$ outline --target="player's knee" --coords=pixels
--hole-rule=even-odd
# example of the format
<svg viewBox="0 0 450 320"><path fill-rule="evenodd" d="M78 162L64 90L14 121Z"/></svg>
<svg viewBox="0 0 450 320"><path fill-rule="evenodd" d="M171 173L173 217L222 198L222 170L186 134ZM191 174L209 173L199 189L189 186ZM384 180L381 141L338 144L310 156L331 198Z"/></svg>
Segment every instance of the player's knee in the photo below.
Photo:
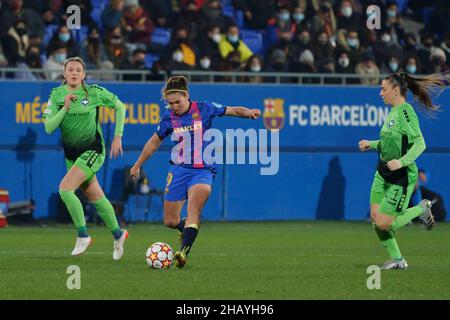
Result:
<svg viewBox="0 0 450 320"><path fill-rule="evenodd" d="M166 226L170 228L176 228L178 225L180 221L179 219L171 217L164 217L163 221Z"/></svg>
<svg viewBox="0 0 450 320"><path fill-rule="evenodd" d="M384 231L389 231L390 228L390 224L383 222L378 222L376 221L375 223L378 229Z"/></svg>

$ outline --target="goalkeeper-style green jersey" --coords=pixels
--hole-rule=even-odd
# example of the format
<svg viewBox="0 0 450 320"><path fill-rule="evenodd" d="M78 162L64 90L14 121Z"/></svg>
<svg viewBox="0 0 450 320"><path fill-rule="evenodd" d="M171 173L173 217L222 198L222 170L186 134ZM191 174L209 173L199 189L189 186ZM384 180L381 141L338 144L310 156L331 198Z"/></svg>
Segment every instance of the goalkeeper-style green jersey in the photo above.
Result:
<svg viewBox="0 0 450 320"><path fill-rule="evenodd" d="M99 117L99 107L103 106L116 109L116 122L115 135L122 136L123 132L125 113L125 106L118 99L116 95L101 87L95 84L93 85L85 85L86 93L81 85L76 91L69 91L67 85L63 85L53 89L50 96L47 107L43 115L45 122L46 130L49 134L58 127L61 129L62 139L65 155L66 158L73 161L83 153L88 150L94 150L98 153L104 153L104 142ZM71 93L76 96L76 100L71 102L70 108L68 112L63 108L65 97Z"/></svg>
<svg viewBox="0 0 450 320"><path fill-rule="evenodd" d="M393 106L380 132L380 140L370 141L370 147L379 151L381 161L387 162L394 159L399 159L403 166L412 169L415 165L415 161L425 149L425 142L421 132L417 115L415 111L411 105L407 103L402 104L394 107Z"/></svg>

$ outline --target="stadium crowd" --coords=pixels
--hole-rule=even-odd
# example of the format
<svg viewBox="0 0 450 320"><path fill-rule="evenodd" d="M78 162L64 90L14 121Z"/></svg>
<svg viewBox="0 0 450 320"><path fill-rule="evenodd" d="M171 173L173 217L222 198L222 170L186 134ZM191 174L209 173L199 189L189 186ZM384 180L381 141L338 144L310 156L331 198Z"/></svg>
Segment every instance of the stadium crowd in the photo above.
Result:
<svg viewBox="0 0 450 320"><path fill-rule="evenodd" d="M14 73L10 78L33 79L60 79L61 72L32 73L29 68L60 69L67 57L81 56L89 69L110 70L114 69L133 70L151 69L155 75L159 70L247 71L255 74L244 81L259 82L263 79L257 76L257 72L334 73L354 73L371 77L361 78L362 84L378 84L380 74L405 71L411 74L425 74L450 70L450 2L446 0L200 0L0 0L0 67L16 67L24 71ZM367 8L372 3L381 8L381 28L372 30L366 28ZM81 9L81 29L69 31L66 22L69 17L67 7L77 4ZM139 75L129 74L123 80L139 80Z"/></svg>

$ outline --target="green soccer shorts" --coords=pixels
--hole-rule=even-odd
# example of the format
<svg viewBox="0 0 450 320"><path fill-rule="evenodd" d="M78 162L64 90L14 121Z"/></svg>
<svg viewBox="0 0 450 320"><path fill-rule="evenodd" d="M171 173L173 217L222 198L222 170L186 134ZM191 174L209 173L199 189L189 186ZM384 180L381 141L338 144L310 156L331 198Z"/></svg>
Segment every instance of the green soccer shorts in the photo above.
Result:
<svg viewBox="0 0 450 320"><path fill-rule="evenodd" d="M76 159L75 162L67 159L65 159L68 172L73 165L74 165L81 169L84 173L86 177L85 182L89 183L100 169L105 159L105 154L103 153L100 154L93 150L88 150Z"/></svg>
<svg viewBox="0 0 450 320"><path fill-rule="evenodd" d="M373 183L371 188L370 199L370 204L380 204L380 213L396 216L402 214L408 207L409 202L418 178L409 179L409 183L407 187L402 187L404 186L388 183L386 182L381 175L377 171L375 175Z"/></svg>

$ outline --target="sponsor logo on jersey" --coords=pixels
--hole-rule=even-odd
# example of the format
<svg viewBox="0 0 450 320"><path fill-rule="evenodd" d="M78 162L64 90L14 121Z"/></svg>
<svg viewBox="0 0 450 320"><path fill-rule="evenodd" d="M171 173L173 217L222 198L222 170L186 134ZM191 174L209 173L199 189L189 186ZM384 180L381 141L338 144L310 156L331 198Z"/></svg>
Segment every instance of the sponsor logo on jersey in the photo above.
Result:
<svg viewBox="0 0 450 320"><path fill-rule="evenodd" d="M276 99L269 98L264 100L264 105L263 120L265 127L269 130L279 130L283 128L285 120L284 105L284 99L280 99L276 98Z"/></svg>
<svg viewBox="0 0 450 320"><path fill-rule="evenodd" d="M85 97L82 101L81 99L81 103L84 105L87 105L89 102L90 101L86 98Z"/></svg>
<svg viewBox="0 0 450 320"><path fill-rule="evenodd" d="M393 121L395 120L390 120L387 126L389 128L393 127L395 122Z"/></svg>

